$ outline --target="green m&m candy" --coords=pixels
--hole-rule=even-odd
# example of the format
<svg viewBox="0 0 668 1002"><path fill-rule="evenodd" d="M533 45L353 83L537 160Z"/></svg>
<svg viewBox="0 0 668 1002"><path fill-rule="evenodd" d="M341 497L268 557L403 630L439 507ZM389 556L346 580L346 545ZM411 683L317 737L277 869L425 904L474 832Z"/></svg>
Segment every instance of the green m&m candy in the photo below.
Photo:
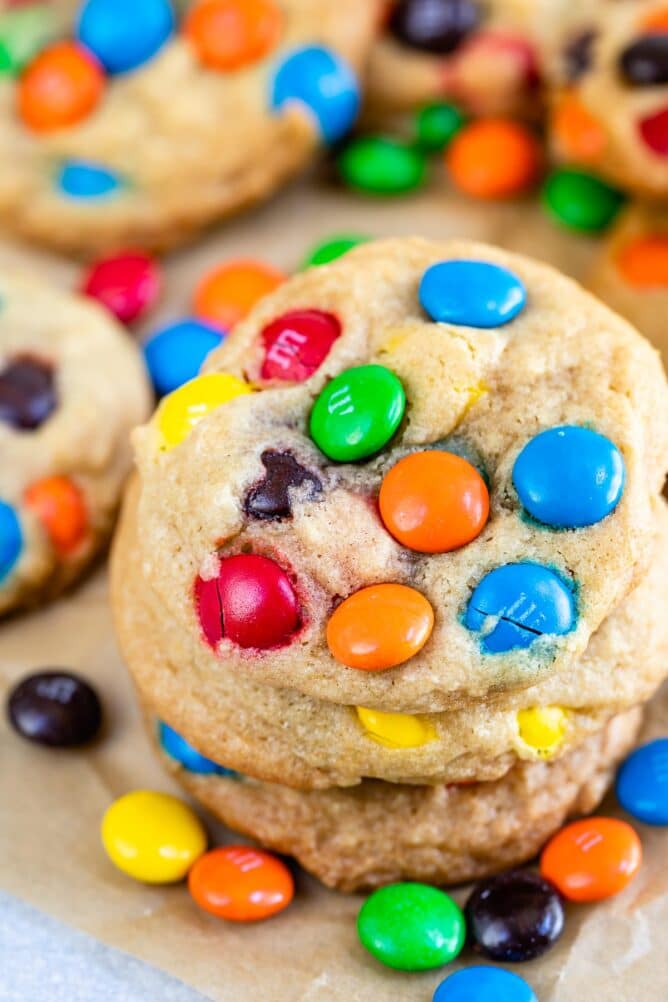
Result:
<svg viewBox="0 0 668 1002"><path fill-rule="evenodd" d="M604 229L613 221L624 202L624 195L598 178L579 169L561 168L552 172L546 180L542 194L544 203L552 215L561 223L567 227L579 231L596 233Z"/></svg>
<svg viewBox="0 0 668 1002"><path fill-rule="evenodd" d="M338 160L339 171L345 182L351 187L366 193L382 195L398 195L415 189L425 180L427 163L424 153L404 142L383 137L362 137L351 142L341 154Z"/></svg>
<svg viewBox="0 0 668 1002"><path fill-rule="evenodd" d="M309 429L311 437L320 450L331 459L340 462L351 462L365 458L379 451L394 435L403 417L406 401L403 387L397 376L387 368L377 365L365 365L345 370L327 384L317 398L311 412Z"/></svg>
<svg viewBox="0 0 668 1002"><path fill-rule="evenodd" d="M464 124L466 119L463 113L454 105L440 102L425 105L417 114L415 124L417 144L424 149L430 152L437 152L445 148Z"/></svg>
<svg viewBox="0 0 668 1002"><path fill-rule="evenodd" d="M391 968L409 971L429 970L449 963L461 952L466 938L466 923L462 911L451 897L438 889L419 883L397 883L375 891L367 900L359 912L357 923L358 934L363 946L382 963Z"/></svg>
<svg viewBox="0 0 668 1002"><path fill-rule="evenodd" d="M329 263L341 257L354 247L365 242L369 238L358 235L336 235L314 246L308 253L300 266L300 270Z"/></svg>
<svg viewBox="0 0 668 1002"><path fill-rule="evenodd" d="M0 13L0 75L18 75L23 68L57 33L57 25L52 10L47 3L30 3L25 6Z"/></svg>

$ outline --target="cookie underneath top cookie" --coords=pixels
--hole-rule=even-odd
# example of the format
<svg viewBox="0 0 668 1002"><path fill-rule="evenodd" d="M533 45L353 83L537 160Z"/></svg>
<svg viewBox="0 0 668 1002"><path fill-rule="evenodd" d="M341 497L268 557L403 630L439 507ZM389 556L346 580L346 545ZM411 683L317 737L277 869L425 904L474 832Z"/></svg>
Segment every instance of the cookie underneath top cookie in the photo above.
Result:
<svg viewBox="0 0 668 1002"><path fill-rule="evenodd" d="M346 0L336 4L307 0L202 0L177 7L167 0L84 0L77 8L70 36L31 45L30 31L11 35L11 22L0 25L0 42L8 49L5 70L0 79L0 219L7 228L64 250L91 252L121 246L165 247L183 240L203 226L266 196L308 161L319 144L335 142L350 128L358 112L359 94L355 71L365 54L373 28L377 5Z"/></svg>
<svg viewBox="0 0 668 1002"><path fill-rule="evenodd" d="M143 490L138 513L144 572L168 615L195 640L197 673L251 672L254 680L338 702L404 712L437 711L489 692L525 687L575 663L593 632L646 570L655 532L654 507L666 464L666 384L657 355L633 329L570 281L544 265L481 244L402 239L363 245L333 264L300 274L266 298L207 361L205 374L164 399L153 421L135 436Z"/></svg>

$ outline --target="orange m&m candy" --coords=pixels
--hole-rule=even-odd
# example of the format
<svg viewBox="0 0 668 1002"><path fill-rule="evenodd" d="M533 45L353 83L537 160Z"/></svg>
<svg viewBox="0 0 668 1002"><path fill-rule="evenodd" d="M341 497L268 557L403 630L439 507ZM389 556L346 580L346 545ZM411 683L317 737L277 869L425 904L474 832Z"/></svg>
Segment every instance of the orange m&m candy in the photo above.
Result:
<svg viewBox="0 0 668 1002"><path fill-rule="evenodd" d="M213 323L228 331L248 314L257 301L274 290L285 281L286 275L265 262L248 259L230 260L212 270L202 279L195 292L193 304L195 313L199 318Z"/></svg>
<svg viewBox="0 0 668 1002"><path fill-rule="evenodd" d="M104 72L93 56L75 42L63 41L44 49L26 68L19 80L17 89L18 111L24 123L36 131L49 131L73 125L91 112L100 100L105 86Z"/></svg>
<svg viewBox="0 0 668 1002"><path fill-rule="evenodd" d="M433 609L427 599L413 588L398 584L388 583L369 586L354 593L337 607L327 625L327 642L331 653L336 660L349 667L370 671L382 670L401 664L416 654L425 645L433 629L434 617Z"/></svg>
<svg viewBox="0 0 668 1002"><path fill-rule="evenodd" d="M446 149L445 162L455 185L466 194L480 198L501 198L520 193L528 189L537 179L541 161L541 150L537 139L527 127L511 120L499 117L479 119L462 128Z"/></svg>
<svg viewBox="0 0 668 1002"><path fill-rule="evenodd" d="M202 909L222 918L240 922L254 921L270 917L288 906L294 896L294 884L292 876L286 865L276 857L265 851L242 845L217 848L202 855L195 863L189 873L189 889L195 901Z"/></svg>
<svg viewBox="0 0 668 1002"><path fill-rule="evenodd" d="M231 71L260 59L277 45L282 27L282 13L274 0L203 0L192 8L185 21L184 31L196 51L201 62L214 70Z"/></svg>
<svg viewBox="0 0 668 1002"><path fill-rule="evenodd" d="M24 497L25 503L38 517L59 555L66 556L79 546L85 538L88 530L88 516L84 498L79 488L69 479L63 476L51 476L33 483L26 491Z"/></svg>
<svg viewBox="0 0 668 1002"><path fill-rule="evenodd" d="M489 515L489 494L483 479L474 467L460 456L445 451L429 450L407 456L401 460L386 474L380 489L379 504L382 519L389 532L406 547L425 553L438 553L453 550L471 541L482 531Z"/></svg>
<svg viewBox="0 0 668 1002"><path fill-rule="evenodd" d="M617 267L627 282L633 285L643 287L668 287L668 234L657 234L638 238L629 242L622 247L617 256Z"/></svg>
<svg viewBox="0 0 668 1002"><path fill-rule="evenodd" d="M647 32L668 33L668 7L652 11L642 19L641 26Z"/></svg>
<svg viewBox="0 0 668 1002"><path fill-rule="evenodd" d="M583 162L595 160L604 151L607 141L606 133L597 118L593 116L578 97L572 93L567 93L557 105L552 118L552 127L554 135L564 155L576 161Z"/></svg>
<svg viewBox="0 0 668 1002"><path fill-rule="evenodd" d="M569 824L553 837L543 851L540 862L541 875L551 881L567 899L581 902L602 900L621 892L631 881L639 869L642 859L642 848L638 835L628 823L617 819L602 817L592 817Z"/></svg>

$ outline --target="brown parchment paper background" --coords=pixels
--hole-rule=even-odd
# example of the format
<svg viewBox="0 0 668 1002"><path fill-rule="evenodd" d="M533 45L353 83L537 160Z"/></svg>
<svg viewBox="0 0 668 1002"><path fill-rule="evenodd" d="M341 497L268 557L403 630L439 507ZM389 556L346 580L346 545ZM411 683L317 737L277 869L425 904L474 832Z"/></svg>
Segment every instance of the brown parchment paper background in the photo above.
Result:
<svg viewBox="0 0 668 1002"><path fill-rule="evenodd" d="M240 926L221 922L197 910L183 885L153 889L134 882L114 869L99 846L99 822L110 801L137 786L178 791L151 754L113 638L103 566L81 588L48 609L0 625L0 699L16 678L45 665L64 665L82 671L97 684L107 713L103 736L92 748L79 752L49 752L17 739L3 719L0 725L0 887L66 922L167 971L216 1000L271 1000L275 1002L430 1000L435 987L452 968L477 962L467 949L451 968L425 974L402 974L381 968L358 944L354 923L362 898L331 893L300 872L295 902L287 912L263 924ZM400 203L367 201L318 183L295 185L274 202L168 259L165 298L149 325L187 313L190 290L207 267L229 256L261 256L290 271L312 243L332 233L351 232L376 236L413 233L438 238L457 235L489 240L549 261L577 277L587 273L596 242L557 231L534 203L495 206L461 201L437 185ZM569 906L566 931L558 946L543 959L515 967L532 985L541 1002L668 1002L668 831L639 825L646 857L641 873L623 895L595 906ZM76 283L78 265L0 242L0 267L21 264L66 286ZM668 691L651 706L644 737L668 733ZM233 838L207 819L214 841ZM454 894L462 902L467 890ZM615 811L612 798L605 809Z"/></svg>

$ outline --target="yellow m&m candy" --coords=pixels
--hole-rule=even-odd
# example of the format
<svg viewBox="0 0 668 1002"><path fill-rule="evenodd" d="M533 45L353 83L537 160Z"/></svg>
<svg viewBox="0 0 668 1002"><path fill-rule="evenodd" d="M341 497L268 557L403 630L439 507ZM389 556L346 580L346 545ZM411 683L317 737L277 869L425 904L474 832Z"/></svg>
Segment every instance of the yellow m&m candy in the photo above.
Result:
<svg viewBox="0 0 668 1002"><path fill-rule="evenodd" d="M184 440L198 423L212 411L235 398L252 392L252 388L244 381L233 375L226 373L213 373L200 376L186 383L164 398L156 413L156 422L164 449L171 449Z"/></svg>
<svg viewBox="0 0 668 1002"><path fill-rule="evenodd" d="M545 706L543 707L534 707L519 711L517 715L517 721L520 739L542 757L550 757L563 742L567 724L567 712L559 706Z"/></svg>
<svg viewBox="0 0 668 1002"><path fill-rule="evenodd" d="M154 791L136 790L121 797L108 808L103 819L101 829L102 842L110 859L120 870L137 880L152 884L174 883L183 879L195 861L207 850L207 838L203 825L188 805L174 796Z"/></svg>
<svg viewBox="0 0 668 1002"><path fill-rule="evenodd" d="M383 712L358 706L356 712L361 723L372 739L390 748L408 748L419 747L436 739L437 734L430 722L413 715Z"/></svg>

